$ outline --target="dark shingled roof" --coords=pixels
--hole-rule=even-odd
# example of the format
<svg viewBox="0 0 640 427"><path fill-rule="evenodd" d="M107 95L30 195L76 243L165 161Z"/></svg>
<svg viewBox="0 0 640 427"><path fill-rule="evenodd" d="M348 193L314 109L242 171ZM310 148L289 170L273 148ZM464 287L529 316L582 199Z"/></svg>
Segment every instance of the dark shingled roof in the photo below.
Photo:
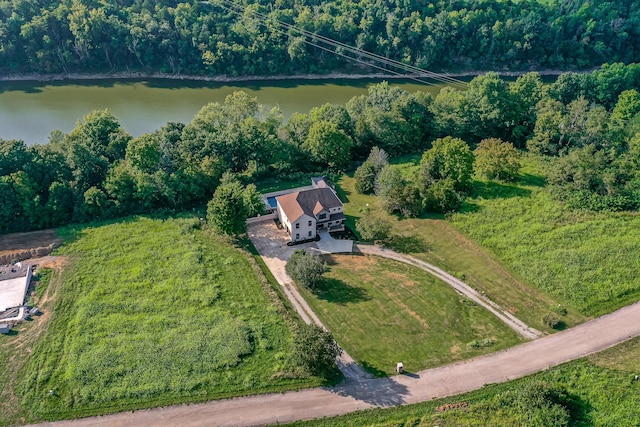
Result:
<svg viewBox="0 0 640 427"><path fill-rule="evenodd" d="M315 218L316 214L320 212L320 207L328 212L332 208L342 207L342 204L332 189L327 187L323 188L317 188L289 194L277 197L276 199L289 220L293 222L302 216L303 213Z"/></svg>

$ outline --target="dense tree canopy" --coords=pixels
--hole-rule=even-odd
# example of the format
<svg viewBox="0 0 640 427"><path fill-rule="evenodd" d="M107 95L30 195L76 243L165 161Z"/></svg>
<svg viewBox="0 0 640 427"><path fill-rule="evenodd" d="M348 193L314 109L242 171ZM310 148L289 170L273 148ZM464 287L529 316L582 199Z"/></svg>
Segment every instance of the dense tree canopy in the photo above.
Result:
<svg viewBox="0 0 640 427"><path fill-rule="evenodd" d="M54 130L48 144L29 146L22 141L0 141L0 233L55 227L74 221L86 221L160 210L181 210L205 204L219 187L225 171L234 173L242 189L243 216L259 214L264 205L252 183L271 176L300 178L301 174L350 169L354 161L363 162L356 174L359 192L375 190L388 212L412 216L424 211L447 212L459 208L471 186L475 148L476 174L488 179L518 179L517 149L545 157L552 193L574 207L593 209L637 210L640 203L640 65L611 64L589 74L562 74L555 83L543 87L539 76L531 72L508 84L492 74L475 78L467 92L446 88L434 99L420 92L411 94L386 83L372 86L366 95L353 98L344 106L327 104L293 116L285 123L279 110L264 111L257 100L240 91L227 96L224 103L205 105L189 124L170 123L155 132L132 139L109 111L94 111L85 116L68 135ZM424 153L418 173L407 173L396 166L387 166L387 148L393 155ZM492 139L482 142L482 135L501 134L503 143ZM370 117L386 118L382 126L371 126Z"/></svg>
<svg viewBox="0 0 640 427"><path fill-rule="evenodd" d="M7 0L0 7L0 73L45 73L134 71L158 71L179 75L258 75L326 72L362 66L308 44L299 31L277 27L278 21L399 61L432 70L496 69L583 69L609 61L633 62L640 60L640 10L635 2L616 0L606 2L514 0L495 2L476 0L437 2L378 1L374 0L345 1L333 0L306 2L298 0L272 3L245 1L246 11L237 13L223 3L169 0L160 2L138 0L93 2L86 0L46 0L38 2ZM254 12L266 15L258 18Z"/></svg>

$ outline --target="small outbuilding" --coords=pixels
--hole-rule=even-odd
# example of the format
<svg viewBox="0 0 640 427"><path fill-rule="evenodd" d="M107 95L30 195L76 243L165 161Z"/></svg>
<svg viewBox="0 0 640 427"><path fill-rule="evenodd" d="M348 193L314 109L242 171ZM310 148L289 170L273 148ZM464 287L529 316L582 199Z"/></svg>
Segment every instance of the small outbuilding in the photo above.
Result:
<svg viewBox="0 0 640 427"><path fill-rule="evenodd" d="M9 324L7 323L4 323L0 324L0 334L7 334L10 332L11 328Z"/></svg>

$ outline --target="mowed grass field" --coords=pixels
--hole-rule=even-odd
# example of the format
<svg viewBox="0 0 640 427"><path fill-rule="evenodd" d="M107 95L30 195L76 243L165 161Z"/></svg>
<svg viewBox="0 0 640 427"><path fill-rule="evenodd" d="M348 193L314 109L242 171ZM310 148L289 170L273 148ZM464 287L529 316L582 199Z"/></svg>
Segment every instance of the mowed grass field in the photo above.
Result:
<svg viewBox="0 0 640 427"><path fill-rule="evenodd" d="M332 255L329 259L330 269L316 290L301 289L305 299L333 334L339 344L359 363L373 373L381 376L393 373L397 362L403 362L406 370L413 372L427 368L445 364L506 348L521 342L519 336L483 308L465 299L444 283L418 268L395 261L372 256L356 255Z"/></svg>
<svg viewBox="0 0 640 427"><path fill-rule="evenodd" d="M635 427L640 425L640 382L633 379L640 370L640 337L580 360L571 362L531 376L504 384L488 385L479 390L461 395L400 407L362 411L338 417L294 423L287 426L308 427L340 426L347 427L455 427L571 426L576 427ZM559 393L552 396L534 392L540 389L539 385L551 387ZM462 409L447 409L456 404L467 404Z"/></svg>
<svg viewBox="0 0 640 427"><path fill-rule="evenodd" d="M457 227L464 229L458 222L452 222L443 216L429 216L421 218L398 218L384 213L376 196L355 193L355 181L352 176L343 175L337 184L338 191L345 204L344 210L347 217L347 225L355 230L355 222L363 215L378 215L388 219L393 224L392 237L386 244L396 251L406 253L438 266L461 279L490 298L501 306L509 310L515 315L529 325L541 330L552 332L542 321L543 317L560 303L566 304L544 290L531 286L527 276L516 274L514 269L486 247L479 244L465 232L461 232ZM586 320L586 316L581 315L577 310L567 306L567 315L561 317L568 327ZM405 157L407 171L413 167L413 162ZM490 223L491 217L483 218Z"/></svg>
<svg viewBox="0 0 640 427"><path fill-rule="evenodd" d="M0 423L68 418L146 407L318 385L318 379L292 379L286 362L292 345L291 322L279 301L250 257L220 238L200 229L197 219L161 219L136 218L118 223L67 231L73 238L59 250L58 255L66 257L68 262L56 286L54 277L48 288L58 290L47 331L29 351L19 350L27 359L12 382L15 398L10 413L1 410ZM10 357L4 345L5 364Z"/></svg>

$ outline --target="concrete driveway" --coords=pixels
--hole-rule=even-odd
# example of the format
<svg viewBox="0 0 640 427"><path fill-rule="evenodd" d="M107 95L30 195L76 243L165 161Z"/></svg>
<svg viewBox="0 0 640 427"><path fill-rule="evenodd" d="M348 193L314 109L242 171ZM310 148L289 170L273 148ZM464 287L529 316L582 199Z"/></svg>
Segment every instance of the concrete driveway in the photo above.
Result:
<svg viewBox="0 0 640 427"><path fill-rule="evenodd" d="M285 270L286 264L292 253L296 250L302 249L314 251L320 251L316 242L305 243L293 246L288 246L289 239L285 231L278 229L273 221L266 221L248 225L248 235L265 263L281 286L285 294L303 320L309 324L314 323L327 329L298 291L292 279L287 275ZM347 379L354 380L359 380L371 378L369 374L360 367L349 354L344 351L337 361L338 366ZM325 240L330 244L329 248L345 249L345 245L331 245L331 241L341 243L333 239Z"/></svg>
<svg viewBox="0 0 640 427"><path fill-rule="evenodd" d="M353 240L341 240L335 239L330 235L328 231L324 230L324 231L319 232L320 240L316 244L320 252L325 253L353 253Z"/></svg>

